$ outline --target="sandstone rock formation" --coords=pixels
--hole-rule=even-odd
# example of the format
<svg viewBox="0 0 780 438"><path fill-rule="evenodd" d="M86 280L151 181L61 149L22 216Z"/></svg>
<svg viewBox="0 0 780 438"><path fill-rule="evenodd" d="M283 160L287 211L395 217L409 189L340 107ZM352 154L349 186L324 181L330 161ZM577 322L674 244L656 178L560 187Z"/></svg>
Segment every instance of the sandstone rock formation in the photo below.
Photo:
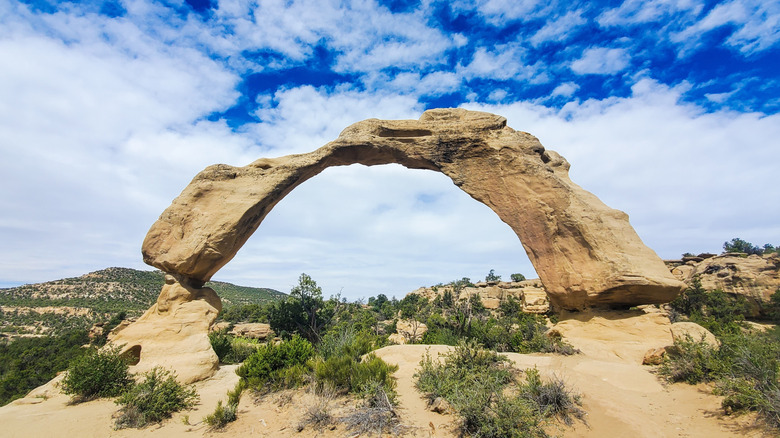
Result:
<svg viewBox="0 0 780 438"><path fill-rule="evenodd" d="M490 208L517 233L554 306L567 309L581 309L592 306L624 306L671 301L685 286L673 277L657 255L642 243L623 212L606 207L598 198L573 183L568 176L569 163L556 152L546 150L533 135L507 127L505 117L460 109L427 110L419 120L388 121L369 119L346 128L337 139L310 153L256 161L244 167L216 164L199 173L150 228L142 247L144 261L171 275L156 304L136 323L119 332L113 342L125 342L128 353L139 353L141 369L157 364L172 364L184 382L212 373L218 362L208 343L207 332L221 305L213 290L201 287L233 257L271 210L285 196L302 183L331 166L362 164L368 166L395 163L411 168L438 171L450 177L455 185Z"/></svg>
<svg viewBox="0 0 780 438"><path fill-rule="evenodd" d="M539 279L530 279L519 282L496 282L490 283L480 282L472 286L463 287L458 290L450 284L439 286L420 288L412 292L426 298L431 301L449 291L455 301L466 300L475 295L479 296L484 307L491 310L499 309L500 304L511 297L521 303L524 312L542 314L550 310L546 292Z"/></svg>
<svg viewBox="0 0 780 438"><path fill-rule="evenodd" d="M508 128L505 117L460 109L427 110L419 120L388 121L369 119L346 128L336 140L310 153L271 159L260 159L243 168L216 164L200 172L151 228L142 246L144 261L168 273L175 273L194 282L205 282L234 256L274 206L295 187L329 167L354 164L375 165L397 163L410 168L438 171L450 177L457 186L492 209L519 237L554 305L565 309L580 309L590 306L630 305L668 302L680 292L683 285L672 276L654 252L644 245L631 226L625 213L609 208L593 195L571 182L568 176L569 163L557 153L545 149L533 135Z"/></svg>
<svg viewBox="0 0 780 438"><path fill-rule="evenodd" d="M241 323L235 325L231 331L232 335L260 340L265 340L274 336L274 332L271 329L270 325L265 323Z"/></svg>
<svg viewBox="0 0 780 438"><path fill-rule="evenodd" d="M780 258L779 254L753 255L727 253L719 256L689 258L678 261L668 261L673 274L679 279L689 284L695 276L699 276L704 290L713 290L718 289L730 294L745 296L751 307L751 316L755 317L759 316L762 305L770 300L771 295L780 289Z"/></svg>
<svg viewBox="0 0 780 438"><path fill-rule="evenodd" d="M421 322L414 320L402 320L397 320L396 329L396 333L391 334L388 339L392 343L401 345L416 342L421 340L423 336L427 331L427 325Z"/></svg>
<svg viewBox="0 0 780 438"><path fill-rule="evenodd" d="M166 275L166 282L156 303L135 322L117 333L110 341L117 345L122 345L122 354L134 357L138 362L132 367L132 371L138 373L147 371L156 366L163 366L176 372L178 380L184 383L190 383L210 377L218 367L218 359L211 346L208 336L209 327L214 321L222 308L221 302L215 292L210 288L198 288L176 279L173 275Z"/></svg>

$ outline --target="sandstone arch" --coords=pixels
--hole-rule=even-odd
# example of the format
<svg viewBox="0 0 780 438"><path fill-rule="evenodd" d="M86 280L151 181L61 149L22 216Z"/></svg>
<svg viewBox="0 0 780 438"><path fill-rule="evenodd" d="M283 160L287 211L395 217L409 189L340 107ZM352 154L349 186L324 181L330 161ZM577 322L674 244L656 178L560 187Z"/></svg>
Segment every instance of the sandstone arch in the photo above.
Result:
<svg viewBox="0 0 780 438"><path fill-rule="evenodd" d="M683 289L684 285L673 277L658 256L642 243L623 212L609 208L596 197L573 183L568 176L569 163L557 153L547 150L530 134L513 130L502 116L459 109L427 110L419 120L390 121L369 119L346 128L337 139L310 153L271 159L260 159L244 167L213 165L198 174L152 226L143 243L142 251L145 262L172 275L157 304L141 318L151 320L159 314L176 314L165 298L177 287L184 292L172 295L196 299L204 282L231 260L273 207L297 186L329 167L354 164L374 165L396 163L411 168L438 171L450 177L455 184L475 199L487 205L517 234L548 293L552 304L563 309L669 302ZM212 290L202 311L215 317L218 304Z"/></svg>

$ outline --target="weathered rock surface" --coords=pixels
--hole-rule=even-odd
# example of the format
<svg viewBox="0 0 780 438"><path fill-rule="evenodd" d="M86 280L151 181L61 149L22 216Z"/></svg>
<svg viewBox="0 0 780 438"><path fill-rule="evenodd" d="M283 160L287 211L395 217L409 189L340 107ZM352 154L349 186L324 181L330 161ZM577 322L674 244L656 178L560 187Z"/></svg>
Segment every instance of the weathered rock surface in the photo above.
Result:
<svg viewBox="0 0 780 438"><path fill-rule="evenodd" d="M162 366L176 372L178 380L185 384L209 378L218 368L218 358L211 346L208 336L209 327L213 323L222 307L221 302L215 292L209 288L198 288L186 283L180 283L173 275L166 275L166 282L156 303L135 322L117 333L111 340L113 344L122 345L122 353L140 360L130 369L136 373L148 371L156 366Z"/></svg>
<svg viewBox="0 0 780 438"><path fill-rule="evenodd" d="M479 282L472 286L463 287L458 290L450 284L446 285L420 288L412 292L433 301L437 296L443 296L445 292L449 292L455 301L467 300L478 294L484 307L491 310L498 309L502 303L511 297L521 303L524 312L541 314L549 311L549 304L546 291L538 279L530 279L519 282L495 282L491 283Z"/></svg>
<svg viewBox="0 0 780 438"><path fill-rule="evenodd" d="M241 323L235 325L231 331L231 334L242 337L263 340L275 336L269 324L261 323Z"/></svg>
<svg viewBox="0 0 780 438"><path fill-rule="evenodd" d="M693 322L676 322L671 325L670 330L672 337L675 341L681 341L692 340L696 342L703 341L711 347L716 348L720 345L716 337L708 330L700 325Z"/></svg>
<svg viewBox="0 0 780 438"><path fill-rule="evenodd" d="M450 177L457 186L492 209L519 237L554 305L565 309L580 309L591 306L631 305L669 302L683 289L683 284L673 277L656 254L642 243L623 212L609 208L593 195L573 183L568 176L569 163L557 153L545 149L533 135L508 128L505 117L460 109L427 110L419 120L388 121L369 119L346 128L337 139L310 153L256 161L245 167L214 165L199 173L151 228L141 247L145 262L166 272L189 278L192 283L204 282L231 260L275 205L295 187L329 167L354 164L373 165L396 163L411 168L438 171Z"/></svg>
<svg viewBox="0 0 780 438"><path fill-rule="evenodd" d="M713 290L718 289L730 294L745 296L751 307L751 317L759 316L762 304L770 301L770 296L780 288L780 256L776 254L768 254L764 256L727 253L719 256L712 256L698 261L678 262L670 261L669 264L673 274L679 279L689 284L695 276L699 276L704 290Z"/></svg>
<svg viewBox="0 0 780 438"><path fill-rule="evenodd" d="M416 342L422 339L423 335L427 332L427 325L421 322L414 320L398 320L396 327L396 333L391 334L387 339L392 343L402 345L409 343Z"/></svg>

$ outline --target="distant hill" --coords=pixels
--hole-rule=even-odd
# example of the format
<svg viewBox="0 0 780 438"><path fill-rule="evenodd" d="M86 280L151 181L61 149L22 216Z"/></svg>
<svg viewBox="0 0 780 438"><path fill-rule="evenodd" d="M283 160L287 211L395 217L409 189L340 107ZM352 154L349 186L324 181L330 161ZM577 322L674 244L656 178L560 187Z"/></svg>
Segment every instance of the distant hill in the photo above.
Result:
<svg viewBox="0 0 780 438"><path fill-rule="evenodd" d="M40 334L68 328L87 327L111 314L126 312L128 316L138 316L154 303L164 283L164 273L160 271L145 271L126 268L113 267L76 277L10 288L0 289L0 332L8 334ZM221 298L224 305L251 304L260 304L282 298L287 295L274 289L240 286L224 282L210 282L205 285L213 288Z"/></svg>

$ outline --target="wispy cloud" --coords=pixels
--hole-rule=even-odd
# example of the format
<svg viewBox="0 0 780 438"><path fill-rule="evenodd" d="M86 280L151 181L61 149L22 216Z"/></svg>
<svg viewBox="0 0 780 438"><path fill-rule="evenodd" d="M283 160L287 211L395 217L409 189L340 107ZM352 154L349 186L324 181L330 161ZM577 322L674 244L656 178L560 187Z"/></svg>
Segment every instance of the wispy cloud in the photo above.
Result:
<svg viewBox="0 0 780 438"><path fill-rule="evenodd" d="M627 51L621 48L594 47L585 50L580 58L571 63L571 69L578 74L614 74L625 70L628 66L631 58Z"/></svg>

